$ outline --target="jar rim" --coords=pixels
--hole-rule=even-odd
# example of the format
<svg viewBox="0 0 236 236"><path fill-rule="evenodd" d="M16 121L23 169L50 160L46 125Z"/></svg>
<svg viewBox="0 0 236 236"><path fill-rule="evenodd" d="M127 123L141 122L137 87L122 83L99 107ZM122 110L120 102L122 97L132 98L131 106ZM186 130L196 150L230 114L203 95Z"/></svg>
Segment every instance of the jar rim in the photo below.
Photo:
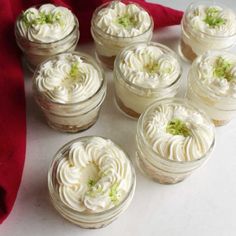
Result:
<svg viewBox="0 0 236 236"><path fill-rule="evenodd" d="M91 23L91 32L93 35L93 31L96 30L96 32L100 35L106 35L113 38L117 38L130 39L141 36L142 35L146 33L151 30L153 31L154 24L153 19L148 10L142 7L137 3L132 1L125 1L125 4L133 4L135 5L142 10L148 13L151 22L150 25L147 30L137 35L133 36L118 36L111 34L108 33L102 30L98 27L96 25L94 22L95 19L99 11L103 8L104 8L113 2L123 2L124 4L124 0L118 0L120 1L114 0L116 1L108 1L105 3L104 3L98 7L97 7L93 13Z"/></svg>
<svg viewBox="0 0 236 236"><path fill-rule="evenodd" d="M18 37L23 39L24 41L29 42L34 45L48 45L62 42L64 40L70 36L77 30L79 31L79 23L78 19L75 15L69 8L59 5L50 3L46 3L46 4L38 4L32 6L21 12L18 16L15 23L14 29L15 37L18 38ZM71 11L71 15L72 14L74 18L75 24L73 28L70 33L67 34L67 35L60 39L54 40L56 41L48 42L36 42L24 37L20 35L18 28L18 24L19 20L24 12L30 8L34 8L33 7L37 9L43 5L45 5L47 4L51 4L57 7L63 7Z"/></svg>
<svg viewBox="0 0 236 236"><path fill-rule="evenodd" d="M66 106L76 105L83 104L90 100L90 99L94 97L100 92L102 88L106 87L106 81L104 71L90 55L88 54L76 51L72 52L63 52L52 56L47 59L37 66L34 73L33 78L33 89L35 92L35 93L40 95L44 100L48 101L53 104L57 105ZM51 60L61 55L75 55L88 59L88 60L95 68L102 78L101 83L96 92L89 97L84 100L77 102L71 102L63 103L54 101L49 98L43 93L39 91L37 86L36 85L36 79L37 75L40 70L41 66Z"/></svg>
<svg viewBox="0 0 236 236"><path fill-rule="evenodd" d="M208 4L212 5L215 3L211 1L196 1L198 2L193 2L189 4L184 14L181 25L183 26L184 21L188 22L187 17L187 13L193 8L200 5L201 4ZM236 30L234 34L228 35L213 35L198 29L195 31L198 32L202 34L212 38L219 39L232 38L236 36ZM230 9L230 8L223 4L218 2L218 3L215 4L215 6L219 6L223 8L224 9ZM235 13L235 17L236 17L236 13L234 12Z"/></svg>
<svg viewBox="0 0 236 236"><path fill-rule="evenodd" d="M144 42L137 42L130 44L126 47L121 50L118 54L115 59L114 66L115 69L114 72L117 72L125 83L126 83L131 87L140 90L140 89L155 92L159 92L159 90L166 89L171 87L178 82L179 82L182 75L183 70L182 66L180 62L179 56L170 48L163 44L154 42L153 41L149 42L148 42L142 41ZM155 88L144 87L140 85L138 85L128 80L123 74L119 66L120 62L122 59L122 57L126 50L129 50L138 46L138 45L153 46L157 47L161 49L169 54L174 58L175 58L178 63L179 69L180 69L179 72L178 76L176 76L175 80L171 83L164 86L162 86Z"/></svg>
<svg viewBox="0 0 236 236"><path fill-rule="evenodd" d="M177 165L184 165L189 164L196 163L200 161L209 155L213 149L213 148L215 144L215 127L211 120L210 119L204 111L196 107L194 103L187 99L174 97L175 98L166 98L158 100L157 100L150 105L140 117L138 121L137 128L137 136L138 134L141 136L142 140L149 148L150 152L154 154L156 159L157 158L161 158L160 159L169 163L173 163ZM193 110L197 111L201 116L203 116L206 121L212 126L213 136L211 144L209 146L207 151L200 157L196 159L188 161L180 161L168 159L155 151L154 151L152 146L147 140L144 134L143 133L143 127L145 119L146 114L148 114L150 110L159 105L163 103L170 104L176 103L177 104L183 105L192 109ZM140 128L141 132L139 130Z"/></svg>
<svg viewBox="0 0 236 236"><path fill-rule="evenodd" d="M94 135L92 135L88 136L83 136L72 140L63 145L56 153L53 157L48 172L48 186L50 195L52 198L52 194L51 187L55 193L56 192L56 194L55 199L62 204L65 209L71 212L72 212L78 216L85 217L96 217L111 213L115 210L119 209L121 207L128 201L131 194L134 193L136 185L136 176L134 167L131 160L128 155L121 147L111 140L111 139L100 136ZM57 192L55 191L54 191L55 187L52 180L52 174L53 168L61 153L67 149L74 143L82 140L94 138L94 137L98 137L106 140L110 140L114 145L122 151L125 155L129 164L131 171L131 182L129 190L126 195L119 204L112 207L104 211L91 213L85 212L80 212L72 208L71 208L61 201L59 197Z"/></svg>

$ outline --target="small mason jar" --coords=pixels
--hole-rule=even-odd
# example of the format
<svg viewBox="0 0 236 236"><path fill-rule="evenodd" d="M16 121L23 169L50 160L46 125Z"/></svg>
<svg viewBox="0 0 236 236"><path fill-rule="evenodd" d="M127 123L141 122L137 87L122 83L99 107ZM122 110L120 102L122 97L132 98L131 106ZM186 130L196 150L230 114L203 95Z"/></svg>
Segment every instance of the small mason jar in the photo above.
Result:
<svg viewBox="0 0 236 236"><path fill-rule="evenodd" d="M212 120L215 126L222 126L227 124L231 120L236 117L236 57L235 55L225 51L218 51L209 51L200 56L194 60L188 74L188 78L187 87L186 97L200 108L205 111ZM221 74L219 78L215 73L218 71L222 73L224 69L224 65L229 67L225 72L225 74ZM229 77L229 82L228 79L224 77ZM217 62L219 66L217 69Z"/></svg>
<svg viewBox="0 0 236 236"><path fill-rule="evenodd" d="M91 33L95 43L95 54L97 59L106 67L113 70L114 62L115 58L121 49L127 46L128 44L136 42L149 41L151 40L153 33L153 28L154 26L152 17L143 9L139 5L135 3L125 1L125 4L121 1L114 1L103 4L97 8L93 14L91 25ZM128 25L133 20L134 22L130 28ZM104 13L107 18L103 21ZM109 10L113 12L111 14Z"/></svg>
<svg viewBox="0 0 236 236"><path fill-rule="evenodd" d="M153 180L163 184L172 184L177 183L183 180L208 160L214 146L215 142L214 126L206 114L195 107L187 100L176 98L158 100L147 108L147 109L141 116L138 121L136 140L137 148L136 157L137 165L142 173Z"/></svg>
<svg viewBox="0 0 236 236"><path fill-rule="evenodd" d="M135 43L128 46L119 53L115 61L113 77L114 77L115 92L116 104L120 110L130 117L134 118L138 118L143 111L152 103L156 100L164 98L173 97L177 94L181 82L182 68L179 59L175 52L164 45L153 42L143 42L141 43Z"/></svg>
<svg viewBox="0 0 236 236"><path fill-rule="evenodd" d="M234 46L236 42L236 16L233 11L222 4L209 1L202 1L190 4L186 10L182 19L181 26L181 32L182 30L181 38L179 46L179 53L182 58L187 61L192 61L198 56L209 50L228 50Z"/></svg>
<svg viewBox="0 0 236 236"><path fill-rule="evenodd" d="M22 35L22 24L24 24L21 19L24 19L24 11L18 17L16 21L15 28L15 36L17 44L22 51L24 55L26 62L27 66L30 70L30 71L34 72L34 71L38 65L48 58L54 55L65 52L73 52L77 45L79 38L79 23L77 18L71 11L70 13L74 20L74 26L70 32L66 35L59 39L55 36L55 40L50 40L50 42L39 40L30 39ZM56 8L56 6L49 4L44 4L46 5L34 6L26 10L32 9L39 10L43 6L48 5L52 6ZM53 38L54 33L50 33L50 38ZM36 27L40 28L41 23ZM57 8L62 8L61 6Z"/></svg>
<svg viewBox="0 0 236 236"><path fill-rule="evenodd" d="M95 60L91 57L89 55L77 52L71 53L64 53L53 56L39 65L35 71L33 79L33 91L35 100L43 112L49 126L59 131L66 132L77 132L85 130L94 125L97 120L98 119L101 107L106 95L106 82L104 73L101 67L99 67ZM61 60L60 58L67 57L79 57L81 61L89 66L85 71L81 79L80 75L70 78L69 71L65 72L64 68L68 67L68 63L65 67L61 62L58 67L55 63ZM64 100L64 95L72 92L74 93L75 99L71 100ZM100 83L95 91L91 92L92 87L95 82L95 77L98 81L95 83ZM72 73L81 70L77 68L73 68L75 65L71 62ZM87 76L86 73L86 72L93 68L93 74ZM38 77L45 76L43 81L37 81ZM83 98L78 101L77 100L76 96L83 96ZM53 65L56 67L55 71L53 71ZM78 79L78 84L75 80ZM46 70L48 74L46 75ZM56 80L56 84L54 84Z"/></svg>
<svg viewBox="0 0 236 236"><path fill-rule="evenodd" d="M96 229L104 227L116 220L129 206L133 198L136 185L136 177L134 168L126 153L118 146L108 139L96 136L88 136L78 138L69 142L58 150L54 157L48 172L48 185L50 198L53 205L58 212L67 220L83 228L92 229ZM109 197L113 201L115 196L120 190L123 195L118 201L109 205ZM112 184L110 182L120 179L115 191L113 184L110 191L105 189ZM102 168L107 169L112 167L112 171L107 171L106 175L102 174ZM79 161L86 152L86 157L81 165ZM96 181L92 180L90 176L98 174L101 176L96 176ZM126 176L128 179L122 179L121 175ZM103 208L96 211L98 205ZM102 191L97 191L99 185ZM96 203L96 197L100 198ZM90 196L92 196L92 200L89 201ZM74 180L73 176L78 176ZM85 185L87 180L88 186ZM100 205L98 201L102 202ZM101 154L96 156L97 153ZM81 146L83 150L80 150Z"/></svg>

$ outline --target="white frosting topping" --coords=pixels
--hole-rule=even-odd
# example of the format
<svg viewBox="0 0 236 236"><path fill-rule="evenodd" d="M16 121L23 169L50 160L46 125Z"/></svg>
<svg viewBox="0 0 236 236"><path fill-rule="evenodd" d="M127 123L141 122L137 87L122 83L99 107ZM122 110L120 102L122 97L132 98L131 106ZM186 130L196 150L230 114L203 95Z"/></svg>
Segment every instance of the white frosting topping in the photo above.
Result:
<svg viewBox="0 0 236 236"><path fill-rule="evenodd" d="M160 156L166 159L177 161L192 161L201 158L209 149L213 141L214 137L214 129L212 125L198 112L183 105L177 104L160 104L156 106L145 114L143 128L144 135L146 140L152 147L155 152Z"/></svg>
<svg viewBox="0 0 236 236"><path fill-rule="evenodd" d="M57 7L52 4L44 4L38 8L32 7L23 12L17 23L18 32L19 32L21 36L31 41L45 43L54 42L58 40L62 39L71 33L76 24L74 16L70 10L64 7Z"/></svg>
<svg viewBox="0 0 236 236"><path fill-rule="evenodd" d="M181 70L178 60L170 53L163 51L163 49L157 46L153 45L141 44L137 44L139 45L131 47L123 52L120 57L119 69L124 76L126 80L131 82L133 84L146 88L154 88L163 87L167 86L171 84L179 77Z"/></svg>
<svg viewBox="0 0 236 236"><path fill-rule="evenodd" d="M119 1L113 1L106 7L100 10L94 20L96 27L100 28L104 32L113 36L124 37L130 37L139 35L145 32L150 28L151 24L151 19L148 13L144 10L139 7L135 4L125 4Z"/></svg>
<svg viewBox="0 0 236 236"><path fill-rule="evenodd" d="M38 91L42 92L46 96L53 102L66 103L71 103L84 101L94 95L98 90L102 82L102 76L97 69L93 65L86 62L78 55L69 53L65 53L57 56L43 64L40 67L35 78L35 83Z"/></svg>
<svg viewBox="0 0 236 236"><path fill-rule="evenodd" d="M132 183L132 172L130 162L125 153L110 140L105 139L98 137L93 137L86 140L78 141L71 145L65 155L60 161L57 167L56 174L59 187L59 196L63 203L69 207L80 212L101 212L109 209L115 206L125 198L128 193Z"/></svg>
<svg viewBox="0 0 236 236"><path fill-rule="evenodd" d="M195 33L200 31L201 32L216 36L227 36L234 35L236 32L236 16L234 12L230 9L221 7L216 5L208 6L204 5L200 5L196 7L187 12L186 17L193 30Z"/></svg>
<svg viewBox="0 0 236 236"><path fill-rule="evenodd" d="M232 54L226 52L216 51L209 51L197 58L193 65L193 70L196 70L197 75L197 79L202 83L204 87L209 89L215 94L222 96L232 97L236 98L236 56Z"/></svg>

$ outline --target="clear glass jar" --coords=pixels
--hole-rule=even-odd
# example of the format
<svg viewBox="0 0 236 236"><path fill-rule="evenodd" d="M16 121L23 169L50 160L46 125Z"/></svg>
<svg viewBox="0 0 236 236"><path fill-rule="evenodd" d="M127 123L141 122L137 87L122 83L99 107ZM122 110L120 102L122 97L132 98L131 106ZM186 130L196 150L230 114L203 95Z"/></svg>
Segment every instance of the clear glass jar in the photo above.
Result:
<svg viewBox="0 0 236 236"><path fill-rule="evenodd" d="M18 17L16 21L15 28L15 36L17 44L22 51L24 55L27 66L30 70L30 71L34 72L34 71L38 65L50 57L57 54L65 52L73 52L75 49L77 45L79 38L80 33L79 32L79 23L77 18L74 14L74 19L75 25L72 31L62 39L47 43L43 42L35 42L21 36L19 32L18 25L18 23L21 18L23 13L18 16ZM37 9L41 6L39 5L35 6L32 6Z"/></svg>
<svg viewBox="0 0 236 236"><path fill-rule="evenodd" d="M57 168L62 159L67 155L69 149L72 144L78 141L84 141L84 143L95 136L87 136L85 137L81 137L71 141L63 146L55 155L49 169L48 176L48 185L50 198L52 203L55 208L64 218L77 225L83 228L92 229L96 229L104 227L111 223L119 217L129 206L133 198L135 190L136 184L136 178L135 171L132 164L129 159L126 153L127 161L129 161L131 170L131 183L130 188L125 197L116 205L111 208L101 212L87 212L89 211L80 212L70 207L64 203L60 198L58 191L59 188L57 178ZM120 147L116 145L122 153L124 151Z"/></svg>
<svg viewBox="0 0 236 236"><path fill-rule="evenodd" d="M115 58L116 56L122 48L126 47L128 44L136 42L142 42L147 41L147 42L151 40L153 33L153 28L154 26L152 17L149 14L151 21L151 23L149 28L143 33L139 35L131 37L127 37L121 36L120 37L109 34L103 31L96 25L96 20L95 22L96 17L102 9L106 8L112 2L108 2L103 4L94 11L91 23L91 33L95 43L95 54L97 59L106 67L110 69L113 69ZM137 3L129 2L126 1L123 3L128 4L132 4L130 3L137 5L140 9L144 10Z"/></svg>
<svg viewBox="0 0 236 236"><path fill-rule="evenodd" d="M219 3L215 3L211 1L201 1L199 2L193 3L189 5L185 12L181 22L181 38L179 46L179 53L182 58L187 61L192 61L198 56L209 50L228 50L234 46L236 42L236 33L225 35L219 36L210 34L206 32L201 31L192 25L190 21L187 16L191 12L197 7L201 5L208 6L206 7L218 6L225 10L230 10L227 7Z"/></svg>
<svg viewBox="0 0 236 236"><path fill-rule="evenodd" d="M145 109L152 103L156 100L164 98L173 97L177 94L181 81L182 69L178 57L174 51L164 45L158 43L150 42L144 42L140 43L135 43L128 46L121 51L118 55L115 61L113 77L114 77L115 92L116 103L119 109L123 112L130 117L134 118L138 118ZM178 64L179 72L168 77L172 82L167 85L162 85L157 88L145 87L131 82L127 76L125 76L124 71L120 68L120 64L123 60L124 55L127 51L132 50L141 46L153 46L159 48L165 55L167 54L174 58Z"/></svg>
<svg viewBox="0 0 236 236"><path fill-rule="evenodd" d="M50 58L39 65L35 71L33 79L33 87L34 97L36 102L39 106L43 112L49 126L59 131L66 132L77 132L85 130L94 125L97 120L98 119L101 107L106 95L106 89L107 87L104 73L101 67L99 67L95 60L91 57L89 55L77 52L73 52L72 55L78 55L85 62L92 65L98 71L99 75L102 80L101 84L98 90L90 97L82 101L73 103L61 103L53 101L42 92L41 93L39 89L36 84L36 78L38 74L41 67L42 66L49 61L54 59L56 56Z"/></svg>
<svg viewBox="0 0 236 236"><path fill-rule="evenodd" d="M236 116L236 98L231 96L225 96L217 93L217 89L213 90L205 85L199 78L199 73L196 67L198 62L195 60L192 65L189 71L188 76L187 88L186 97L195 104L201 109L205 111L212 120L215 126L222 126L226 124ZM219 54L223 52L219 51Z"/></svg>
<svg viewBox="0 0 236 236"><path fill-rule="evenodd" d="M153 148L152 144L149 142L144 133L144 124L146 120L148 113L154 110L161 104L178 104L182 105L187 108L198 112L206 121L214 131L214 126L204 112L200 111L195 107L187 100L174 98L170 98L157 101L147 108L147 109L141 116L138 121L137 130L136 141L137 149L136 156L136 160L139 170L146 176L162 184L172 184L177 183L183 180L187 177L193 172L207 161L213 149L215 142L215 134L207 151L204 155L197 159L191 160L178 160L168 159L168 156L162 156L156 152ZM163 122L161 121L156 121L157 122Z"/></svg>

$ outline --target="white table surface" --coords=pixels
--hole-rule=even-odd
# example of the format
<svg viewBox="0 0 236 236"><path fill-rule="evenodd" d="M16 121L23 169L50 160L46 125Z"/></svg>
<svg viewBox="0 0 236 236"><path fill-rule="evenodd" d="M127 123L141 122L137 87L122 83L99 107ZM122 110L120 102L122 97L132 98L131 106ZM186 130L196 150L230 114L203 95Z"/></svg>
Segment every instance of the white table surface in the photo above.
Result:
<svg viewBox="0 0 236 236"><path fill-rule="evenodd" d="M153 236L157 235L164 236L199 236L212 236L236 236L236 120L221 128L217 128L216 135L216 145L209 162L184 181L175 185L162 185L145 178L137 169L137 186L134 198L128 210L110 225L105 228L97 230L89 230L81 229L63 219L53 208L49 200L47 186L47 173L49 165L55 152L65 143L77 137L88 135L99 135L107 137L118 143L133 159L135 151L135 135L137 122L126 117L118 111L114 103L114 92L111 72L107 72L108 88L108 93L98 121L93 127L84 132L76 134L66 134L55 131L47 126L40 111L32 98L31 81L27 74L25 81L27 108L27 148L25 165L22 182L14 208L7 220L0 227L0 236L49 236L53 235L62 236L78 235L83 236L121 236ZM157 31L154 36L153 41L164 43L176 51L180 33L179 26L165 28ZM157 1L179 9L184 9L189 2L188 0L168 1ZM180 96L183 95L186 82L186 77L189 65L183 62L184 72L182 77L183 81ZM79 50L93 54L93 44L78 47ZM236 1L221 1L236 11Z"/></svg>

